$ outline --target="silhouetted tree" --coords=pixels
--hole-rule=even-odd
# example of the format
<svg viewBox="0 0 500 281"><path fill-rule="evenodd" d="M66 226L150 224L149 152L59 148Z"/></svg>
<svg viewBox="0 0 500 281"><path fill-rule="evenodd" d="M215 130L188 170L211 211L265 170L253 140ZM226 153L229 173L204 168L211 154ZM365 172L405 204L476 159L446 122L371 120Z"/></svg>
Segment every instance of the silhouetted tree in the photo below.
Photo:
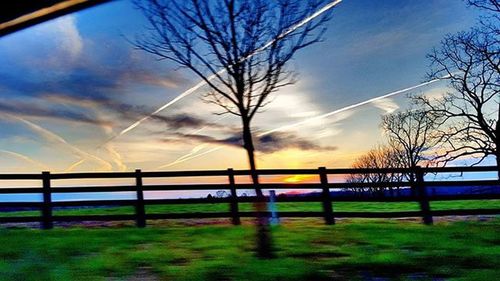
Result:
<svg viewBox="0 0 500 281"><path fill-rule="evenodd" d="M324 30L323 23L329 19L329 13L318 14L313 17L314 13L326 5L334 5L325 0L255 0L249 1L237 0L204 1L198 0L145 0L136 2L147 18L150 26L148 35L137 40L135 45L140 49L155 55L159 58L170 60L192 71L208 84L209 92L204 97L205 101L216 104L224 109L220 114L229 113L241 117L243 147L247 153L252 178L258 198L256 208L259 214L266 210L265 199L259 185L259 179L254 155L255 151L252 135L251 122L260 109L269 102L269 96L278 89L294 82L294 75L286 66L298 50L320 41ZM257 219L258 231L258 256L269 258L272 254L267 216L259 215Z"/></svg>
<svg viewBox="0 0 500 281"><path fill-rule="evenodd" d="M441 99L433 100L426 98L420 98L420 102L429 108L431 112L445 117L443 128L440 132L443 150L437 159L445 163L464 157L473 157L478 159L473 165L480 163L487 157L492 156L496 158L497 166L500 167L500 125L500 74L500 18L499 2L495 0L468 0L470 5L487 11L491 14L481 18L479 24L468 31L446 36L442 41L440 47L432 51L428 56L432 64L432 69L428 75L430 79L441 78L448 80L451 91ZM500 168L497 173L500 179Z"/></svg>
<svg viewBox="0 0 500 281"><path fill-rule="evenodd" d="M404 168L404 158L405 156L403 151L394 149L393 147L379 145L356 159L352 165L352 168L361 169L400 168ZM403 181L406 177L400 173L371 173L369 174L352 174L347 178L346 182L351 183L376 183L399 182ZM349 188L349 190L355 193L369 193L383 196L385 190L389 190L392 196L395 190L399 191L399 187L369 187L367 188Z"/></svg>
<svg viewBox="0 0 500 281"><path fill-rule="evenodd" d="M429 155L429 151L434 148L439 141L438 133L438 129L442 122L442 117L437 113L427 110L426 107L420 108L409 107L409 109L395 113L383 116L381 126L387 136L388 144L392 150L396 151L400 154L399 161L400 167L407 168L413 168L420 165L428 166L433 158L433 155ZM406 175L409 182L412 183L415 181L415 176L412 172Z"/></svg>

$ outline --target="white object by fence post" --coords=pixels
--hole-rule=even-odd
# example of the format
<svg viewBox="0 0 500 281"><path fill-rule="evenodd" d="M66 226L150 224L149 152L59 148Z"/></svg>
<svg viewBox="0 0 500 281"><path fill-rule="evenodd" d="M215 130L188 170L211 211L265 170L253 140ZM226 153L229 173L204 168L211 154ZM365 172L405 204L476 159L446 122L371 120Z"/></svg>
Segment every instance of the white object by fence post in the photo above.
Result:
<svg viewBox="0 0 500 281"><path fill-rule="evenodd" d="M275 190L270 190L269 193L269 201L268 208L271 215L270 221L271 225L277 225L280 223L277 211L276 200L276 194Z"/></svg>

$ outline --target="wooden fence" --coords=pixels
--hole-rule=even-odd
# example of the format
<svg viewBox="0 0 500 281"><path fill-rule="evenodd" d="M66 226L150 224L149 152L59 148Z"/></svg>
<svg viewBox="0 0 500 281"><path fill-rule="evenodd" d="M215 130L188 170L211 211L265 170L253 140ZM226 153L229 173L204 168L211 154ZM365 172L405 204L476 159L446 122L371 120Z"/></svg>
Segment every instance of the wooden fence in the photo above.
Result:
<svg viewBox="0 0 500 281"><path fill-rule="evenodd" d="M0 180L40 180L43 187L0 188L0 194L42 194L43 202L0 202L0 207L20 208L21 207L36 208L40 210L40 216L28 216L0 217L0 223L15 222L40 222L43 229L51 229L54 222L82 221L113 221L134 220L138 227L145 227L147 220L202 218L231 218L233 224L240 224L241 217L256 217L259 213L239 211L239 203L256 201L256 197L237 197L237 190L255 189L252 184L236 183L235 176L249 176L251 171L229 169L214 171L183 171L143 172L139 170L132 172L84 173L52 174L48 172L37 174L0 174ZM434 173L497 172L497 166L485 167L456 167L397 169L390 168L382 169L327 169L323 167L316 169L300 169L258 170L260 176L285 175L318 175L318 183L301 183L297 184L277 183L261 183L259 188L273 190L283 189L292 190L321 190L320 196L278 196L275 202L317 202L322 204L322 212L287 211L278 213L280 217L323 217L326 224L335 224L335 218L379 218L422 217L424 224L433 224L433 216L468 215L493 215L500 214L500 208L483 209L431 210L429 201L454 200L477 200L500 199L500 194L470 194L429 196L426 191L428 187L441 188L463 186L500 186L500 180L434 181L424 181L424 174ZM335 202L419 202L420 211L374 212L342 212L334 211ZM329 175L370 174L375 173L414 173L416 181L412 183L406 181L398 182L364 183L329 182ZM228 204L230 212L166 213L146 214L145 205L187 204L201 204ZM71 206L135 206L135 214L109 215L53 215L53 208ZM409 196L388 197L384 196L373 197L359 196L332 196L331 189L397 187L410 187L417 192ZM154 199L144 199L144 191L192 191L194 190L230 190L230 196L226 198ZM136 192L136 199L120 200L111 200L52 201L53 193L75 193L77 192ZM135 179L135 185L115 186L50 187L54 181L69 179L122 179L124 178ZM179 178L208 177L223 177L227 179L227 184L188 184L143 185L143 178ZM264 215L271 215L267 211Z"/></svg>

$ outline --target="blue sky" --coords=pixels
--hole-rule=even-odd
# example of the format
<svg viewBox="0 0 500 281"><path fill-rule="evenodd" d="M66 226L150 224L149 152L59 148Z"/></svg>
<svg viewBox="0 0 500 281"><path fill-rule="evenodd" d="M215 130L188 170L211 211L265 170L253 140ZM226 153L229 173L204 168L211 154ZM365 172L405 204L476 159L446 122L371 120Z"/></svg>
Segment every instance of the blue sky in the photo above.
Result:
<svg viewBox="0 0 500 281"><path fill-rule="evenodd" d="M246 168L244 149L233 146L218 147L210 138L226 138L238 128L239 120L235 117L219 118L213 114L218 109L199 100L203 89L177 103L123 135L106 144L101 144L200 81L186 70L134 49L127 41L144 32L146 23L139 10L135 9L130 1L115 1L70 15L0 38L0 167L0 172L37 172L43 169L54 171L115 171L141 168L145 170L168 169L172 170ZM294 123L397 90L417 85L424 81L428 65L425 55L447 34L467 29L476 22L478 14L460 1L367 1L345 0L335 8L323 42L305 49L297 55L291 66L299 73L299 81L294 85L282 89L276 94L274 102L253 122L256 134ZM375 145L384 141L379 126L381 116L404 108L407 102L405 94L390 98L282 132L279 145L264 148L258 155L259 166L267 168L327 167L346 167L357 157ZM446 85L439 82L412 91L420 94L441 95L447 91ZM181 136L194 133L204 137L186 139Z"/></svg>

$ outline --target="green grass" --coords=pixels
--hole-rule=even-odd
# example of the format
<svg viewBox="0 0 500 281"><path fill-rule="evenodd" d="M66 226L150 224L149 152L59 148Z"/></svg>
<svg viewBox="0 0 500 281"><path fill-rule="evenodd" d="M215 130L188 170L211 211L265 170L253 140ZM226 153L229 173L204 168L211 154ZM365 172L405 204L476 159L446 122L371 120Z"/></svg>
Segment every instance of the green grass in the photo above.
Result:
<svg viewBox="0 0 500 281"><path fill-rule="evenodd" d="M131 227L113 228L58 228L48 231L29 229L0 229L0 275L2 280L211 280L366 280L379 277L394 280L416 280L410 278L421 277L421 281L442 278L449 280L496 280L500 274L500 219L484 222L464 222L442 223L432 226L425 226L418 223L389 220L357 220L343 221L333 226L322 225L320 220L305 220L289 221L272 229L276 258L269 260L259 260L254 255L254 229L252 225L234 226L227 225L209 226L178 226L149 227L141 229Z"/></svg>
<svg viewBox="0 0 500 281"><path fill-rule="evenodd" d="M419 203L413 202L333 202L334 211L353 212L360 212L364 211L375 212L408 211L419 211ZM183 213L206 212L225 212L229 211L229 204L190 204L168 205L152 205L146 207L146 213ZM500 200L458 200L456 201L435 201L431 202L431 209L436 210L459 209L473 209L500 208ZM134 214L134 207L107 207L105 208L79 208L58 210L54 211L54 215L84 215L107 214ZM292 203L277 203L277 207L278 211L322 211L322 205L318 202L294 202ZM40 212L36 211L24 211L20 212L1 212L0 216L38 216ZM253 210L251 203L240 203L239 206L240 211L249 211Z"/></svg>

